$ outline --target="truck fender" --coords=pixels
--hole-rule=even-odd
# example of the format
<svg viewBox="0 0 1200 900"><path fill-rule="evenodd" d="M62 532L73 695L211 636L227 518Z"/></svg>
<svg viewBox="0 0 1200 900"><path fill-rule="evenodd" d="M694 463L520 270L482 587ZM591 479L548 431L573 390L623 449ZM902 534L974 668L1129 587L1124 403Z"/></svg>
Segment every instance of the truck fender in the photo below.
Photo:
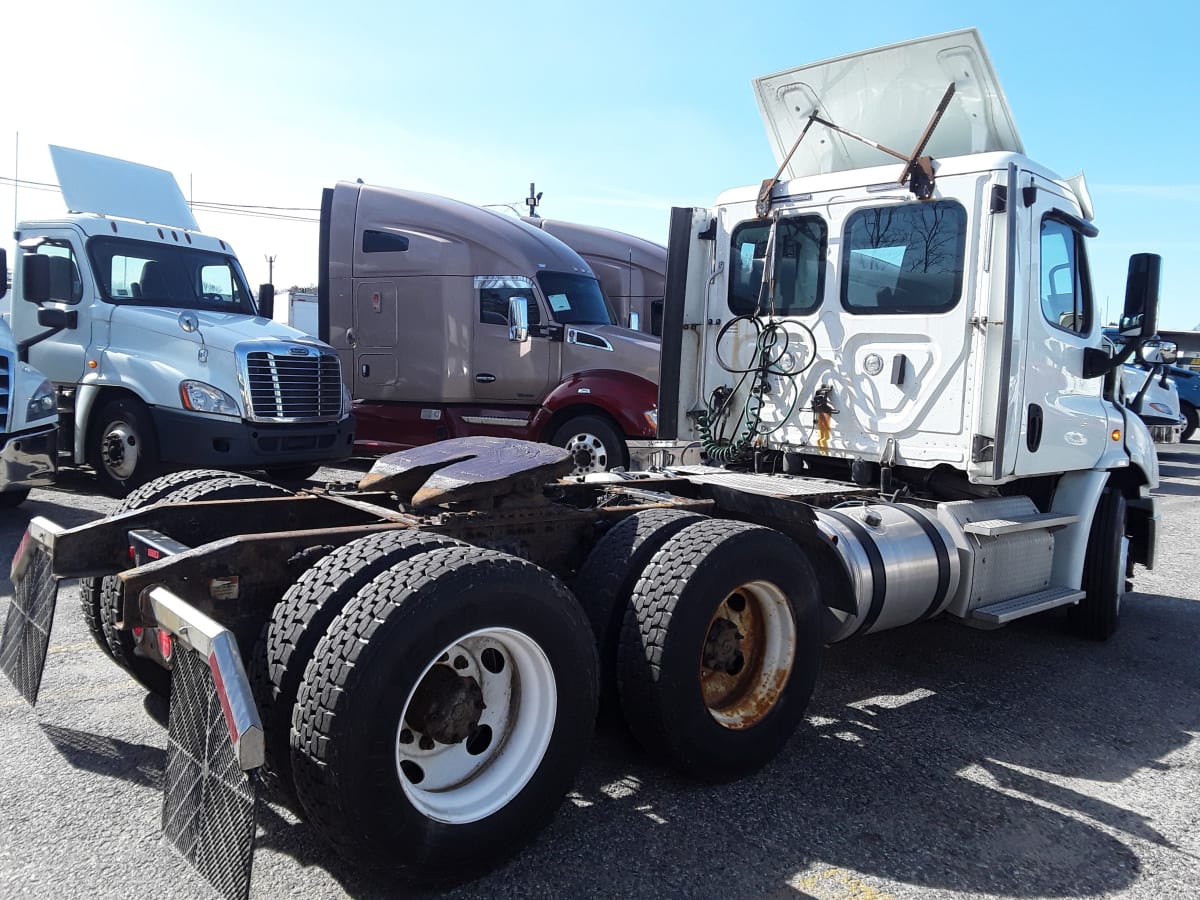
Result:
<svg viewBox="0 0 1200 900"><path fill-rule="evenodd" d="M77 463L86 462L86 441L90 425L90 416L97 407L103 394L127 394L137 398L148 406L163 406L176 409L180 408L178 385L186 376L180 371L164 366L161 361L151 361L123 355L116 359L112 353L104 352L100 368L87 375L77 388L74 408L75 430L72 460ZM169 391L164 393L162 385L170 385Z"/></svg>
<svg viewBox="0 0 1200 900"><path fill-rule="evenodd" d="M1102 493L1109 480L1109 472L1102 470L1085 470L1066 473L1059 478L1051 505L1051 512L1079 516L1078 521L1055 532L1054 539L1054 557L1051 576L1051 584L1076 589L1081 587L1085 556L1093 519Z"/></svg>
<svg viewBox="0 0 1200 900"><path fill-rule="evenodd" d="M1157 452L1149 430L1140 418L1127 411L1125 425L1125 447L1128 453L1129 466L1138 471L1147 487L1152 490L1159 486L1159 468Z"/></svg>
<svg viewBox="0 0 1200 900"><path fill-rule="evenodd" d="M543 400L530 422L530 433L542 440L549 440L551 426L564 419L561 413L570 408L591 407L603 412L614 421L625 437L639 439L653 439L657 432L646 414L657 410L658 389L654 383L638 375L618 370L597 369L574 373L553 389Z"/></svg>

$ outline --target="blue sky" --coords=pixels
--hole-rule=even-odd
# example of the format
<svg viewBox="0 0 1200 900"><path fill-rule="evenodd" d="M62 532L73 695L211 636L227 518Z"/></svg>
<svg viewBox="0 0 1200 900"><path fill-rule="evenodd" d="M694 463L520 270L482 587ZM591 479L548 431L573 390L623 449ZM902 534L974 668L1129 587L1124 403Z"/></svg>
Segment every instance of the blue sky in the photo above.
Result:
<svg viewBox="0 0 1200 900"><path fill-rule="evenodd" d="M1200 231L1192 204L1200 200L1200 176L1193 162L1200 143L1200 55L1193 46L1200 22L1198 7L1152 0L1118 9L1093 3L1007 3L972 11L962 4L661 3L401 3L93 2L16 5L6 11L4 74L8 135L0 134L0 175L53 182L46 144L57 143L170 169L195 200L305 208L318 206L321 188L345 178L431 191L474 203L519 203L533 180L543 193L542 215L612 227L665 243L670 205L707 206L725 188L758 182L775 170L751 90L753 77L839 54L965 27L978 27L1000 78L1029 155L1066 177L1086 171L1101 234L1089 247L1096 291L1119 307L1129 253L1150 250L1165 257L1160 322L1167 329L1200 325ZM234 243L253 284L267 279L266 255L274 255L278 286L316 281L316 224L197 212L201 227ZM61 201L52 193L24 189L16 201L21 219L61 212ZM0 214L12 216L13 189L0 185Z"/></svg>

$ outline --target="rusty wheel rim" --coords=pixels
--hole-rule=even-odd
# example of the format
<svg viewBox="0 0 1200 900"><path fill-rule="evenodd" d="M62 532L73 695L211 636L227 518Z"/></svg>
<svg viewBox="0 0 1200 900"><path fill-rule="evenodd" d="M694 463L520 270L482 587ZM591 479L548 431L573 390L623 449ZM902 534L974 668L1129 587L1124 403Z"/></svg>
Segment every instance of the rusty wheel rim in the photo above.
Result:
<svg viewBox="0 0 1200 900"><path fill-rule="evenodd" d="M709 621L701 651L699 678L702 698L711 716L723 727L737 730L753 727L769 714L781 697L793 667L796 644L796 629L790 606L784 593L776 585L763 581L746 582L726 595Z"/></svg>

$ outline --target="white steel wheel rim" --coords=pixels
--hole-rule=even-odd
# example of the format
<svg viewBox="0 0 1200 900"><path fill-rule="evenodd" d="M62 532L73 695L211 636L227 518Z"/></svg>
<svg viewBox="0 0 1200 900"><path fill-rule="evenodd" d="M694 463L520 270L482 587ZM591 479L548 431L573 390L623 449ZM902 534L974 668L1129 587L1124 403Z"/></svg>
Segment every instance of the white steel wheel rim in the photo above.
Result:
<svg viewBox="0 0 1200 900"><path fill-rule="evenodd" d="M448 824L463 824L482 820L505 807L527 785L541 765L553 734L557 707L557 690L554 669L542 648L527 635L512 629L496 627L471 632L446 647L427 665L406 700L396 733L396 772L407 800L419 811L432 820ZM477 752L479 744L471 738L452 744L440 743L417 732L405 722L419 687L435 666L451 666L461 660L454 674L475 679L482 691L484 708L475 729L481 732L485 725L491 732L485 748ZM495 670L496 652L504 660L499 672Z"/></svg>
<svg viewBox="0 0 1200 900"><path fill-rule="evenodd" d="M113 477L123 480L131 476L137 468L139 456L139 437L134 429L125 421L112 422L105 432L101 444L101 458L105 467ZM115 443L119 444L121 449L119 456L111 452L110 447Z"/></svg>
<svg viewBox="0 0 1200 900"><path fill-rule="evenodd" d="M714 623L723 618L732 623L742 637L739 647L745 658L744 669L733 677L706 666L703 651L700 668L700 682L702 698L711 717L720 725L731 730L741 730L755 726L772 711L783 695L795 661L797 631L790 604L784 592L776 585L766 581L753 581L738 586L724 598L711 619L706 641ZM739 610L733 600L739 596L744 599L744 607Z"/></svg>
<svg viewBox="0 0 1200 900"><path fill-rule="evenodd" d="M575 466L571 474L578 475L607 471L609 452L602 440L593 434L585 433L578 433L569 439L564 448L570 453ZM587 465L581 465L579 461L579 454L585 454L589 461Z"/></svg>

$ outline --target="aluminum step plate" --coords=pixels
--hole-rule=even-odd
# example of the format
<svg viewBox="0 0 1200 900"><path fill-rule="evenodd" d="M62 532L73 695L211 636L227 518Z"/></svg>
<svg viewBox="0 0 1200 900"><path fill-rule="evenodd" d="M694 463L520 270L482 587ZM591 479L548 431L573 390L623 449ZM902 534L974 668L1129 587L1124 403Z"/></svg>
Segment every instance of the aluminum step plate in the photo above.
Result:
<svg viewBox="0 0 1200 900"><path fill-rule="evenodd" d="M709 484L764 496L802 500L808 498L815 499L832 495L857 496L873 496L876 492L870 488L825 479L797 476L734 472L716 467L702 466L681 466L668 469L667 474L682 477L695 484Z"/></svg>
<svg viewBox="0 0 1200 900"><path fill-rule="evenodd" d="M1001 625L1019 618L1076 602L1085 596L1085 591L1067 588L1050 588L1045 590L980 607L973 611L970 619L992 625Z"/></svg>

